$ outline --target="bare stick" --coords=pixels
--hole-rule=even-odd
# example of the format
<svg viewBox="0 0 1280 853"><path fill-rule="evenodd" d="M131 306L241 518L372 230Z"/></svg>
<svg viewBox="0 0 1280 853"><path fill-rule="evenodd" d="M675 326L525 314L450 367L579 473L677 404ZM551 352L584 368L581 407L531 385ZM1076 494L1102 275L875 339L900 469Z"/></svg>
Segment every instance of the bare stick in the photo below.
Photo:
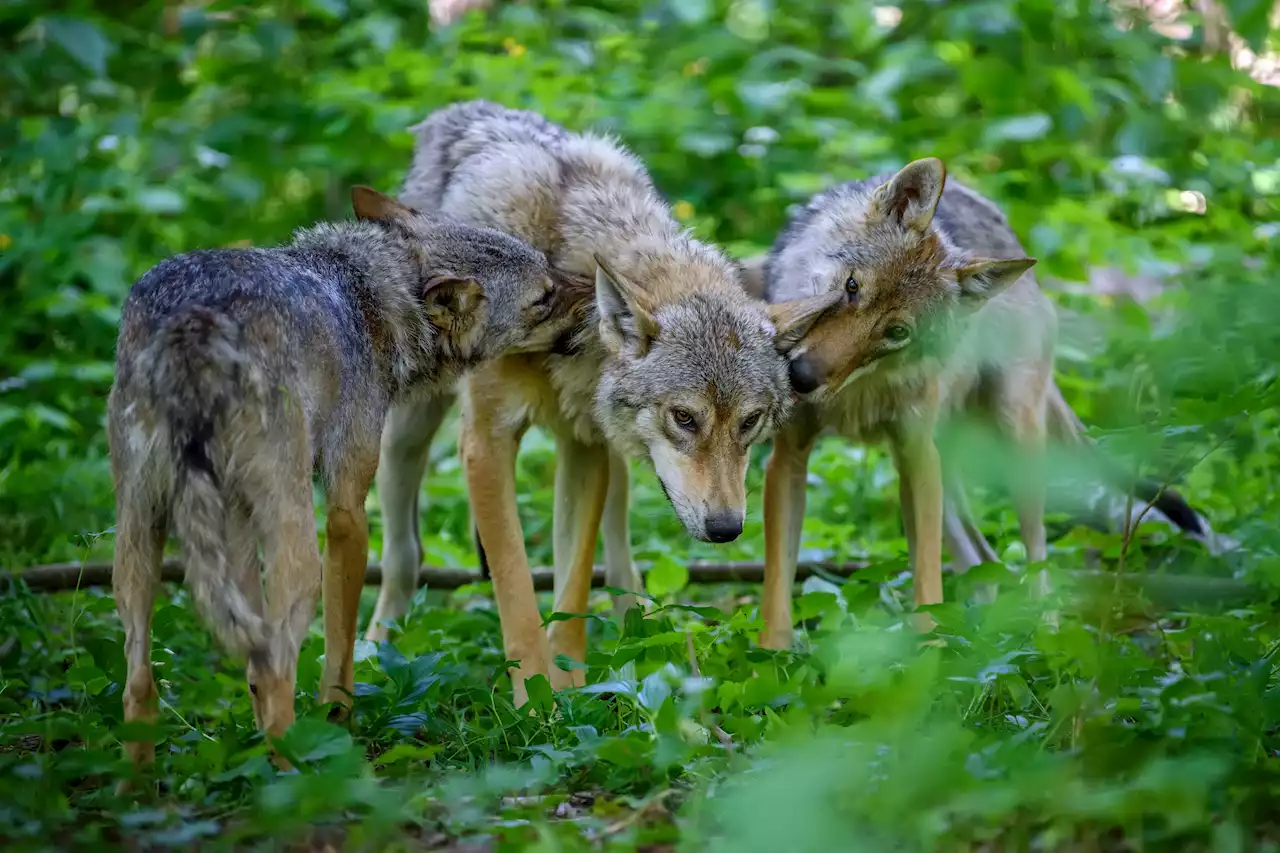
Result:
<svg viewBox="0 0 1280 853"><path fill-rule="evenodd" d="M112 566L109 562L71 563L41 565L15 571L0 571L0 586L20 578L32 591L46 593L59 592L91 587L107 587L111 585ZM763 579L763 563L724 563L694 562L689 565L690 582L700 584L739 582L758 583ZM417 585L450 591L482 580L477 570L423 566L418 571ZM820 572L839 577L847 577L869 564L865 561L838 564L803 564L798 567L797 580L801 581ZM179 560L165 559L162 570L162 581L178 583L183 581L183 568ZM532 572L537 590L552 590L554 573L548 568L537 568ZM366 585L379 585L383 579L380 564L370 563L365 580ZM604 568L598 565L594 570L593 587L604 586Z"/></svg>

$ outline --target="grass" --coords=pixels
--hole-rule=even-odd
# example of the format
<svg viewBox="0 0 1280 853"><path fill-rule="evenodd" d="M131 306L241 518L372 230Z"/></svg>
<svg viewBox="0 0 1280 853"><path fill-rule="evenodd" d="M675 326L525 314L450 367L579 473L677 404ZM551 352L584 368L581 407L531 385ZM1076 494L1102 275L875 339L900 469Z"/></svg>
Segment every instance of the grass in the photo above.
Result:
<svg viewBox="0 0 1280 853"><path fill-rule="evenodd" d="M302 650L298 723L282 745L298 772L276 773L258 736L240 668L215 649L180 586L166 589L155 613L153 655L163 698L157 764L137 795L117 796L114 782L129 772L120 758L123 639L111 597L101 589L39 597L14 584L0 601L0 833L7 849L263 849L816 850L1246 850L1274 843L1275 614L1261 602L1234 610L1174 599L1159 609L1129 585L1078 582L1085 557L1113 568L1123 552L1128 574L1188 559L1200 573L1222 569L1195 546L1152 527L1125 546L1121 535L1075 530L1057 539L1050 562L1064 615L1059 632L1046 631L1019 575L994 565L947 581L947 604L934 609L937 631L923 638L905 626L911 602L889 464L882 454L826 440L814 455L805 546L810 554L848 558L869 542L872 567L843 583L814 577L797 594L797 651L778 654L757 649L756 589L743 586L687 587L678 566L691 557L760 558L759 465L752 465L752 519L742 540L726 549L687 545L650 474L635 472L633 524L637 559L655 561L648 612L613 621L607 592L593 594L586 689L534 692L532 716L512 708L496 610L486 583L447 593L421 590L403 629L390 644L359 643L355 718L349 728L329 724L314 699L323 651L318 621ZM466 507L450 440L441 442L424 512L428 561L468 561ZM553 447L533 435L521 460L523 506L534 562L545 562ZM984 525L1002 549L1014 544L1008 508L992 501ZM994 605L967 604L974 584L985 579L1002 584ZM361 612L367 622L375 591L368 589ZM106 551L108 534L83 550Z"/></svg>

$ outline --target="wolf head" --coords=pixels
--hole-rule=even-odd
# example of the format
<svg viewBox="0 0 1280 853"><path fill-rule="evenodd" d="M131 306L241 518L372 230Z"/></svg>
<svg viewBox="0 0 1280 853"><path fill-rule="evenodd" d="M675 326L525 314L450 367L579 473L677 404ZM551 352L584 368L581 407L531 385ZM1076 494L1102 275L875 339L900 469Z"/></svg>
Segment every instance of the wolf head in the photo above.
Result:
<svg viewBox="0 0 1280 853"><path fill-rule="evenodd" d="M826 297L770 307L747 296L730 261L709 252L683 266L682 276L722 278L726 285L690 288L660 301L652 294L664 291L661 283L649 281L644 288L611 270L607 262L597 256L596 296L601 339L608 353L597 390L596 415L611 444L628 454L649 459L679 519L690 535L702 541L727 542L741 534L745 515L745 474L751 446L765 437L789 415L792 403L785 354L812 321L833 301Z"/></svg>
<svg viewBox="0 0 1280 853"><path fill-rule="evenodd" d="M773 294L814 293L840 294L836 305L812 325L791 354L788 374L796 394L815 397L836 393L853 379L872 370L894 370L945 357L965 319L1014 282L1037 261L1030 258L999 260L973 257L955 247L933 223L947 174L941 160L929 158L912 162L887 181L844 185L815 198L768 260L767 273Z"/></svg>
<svg viewBox="0 0 1280 853"><path fill-rule="evenodd" d="M553 273L544 254L515 237L490 228L471 227L444 217L430 217L367 187L355 187L351 194L357 218L386 225L398 242L408 249L417 282L417 294L428 323L436 330L438 349L460 361L474 362L512 351L545 349L559 336L569 330L574 321L568 308L582 301L583 284Z"/></svg>

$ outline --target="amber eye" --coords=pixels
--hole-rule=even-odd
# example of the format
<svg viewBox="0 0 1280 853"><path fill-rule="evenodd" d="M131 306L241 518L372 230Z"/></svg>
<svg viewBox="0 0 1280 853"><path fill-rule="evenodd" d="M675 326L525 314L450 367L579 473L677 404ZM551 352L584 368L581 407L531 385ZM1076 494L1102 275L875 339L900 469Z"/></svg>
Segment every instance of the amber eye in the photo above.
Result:
<svg viewBox="0 0 1280 853"><path fill-rule="evenodd" d="M681 408L672 408L671 415L676 424L681 428L692 432L696 427L696 422L692 414L686 410Z"/></svg>
<svg viewBox="0 0 1280 853"><path fill-rule="evenodd" d="M742 423L741 430L744 434L750 432L759 423L761 416L758 412L747 417Z"/></svg>
<svg viewBox="0 0 1280 853"><path fill-rule="evenodd" d="M857 281L854 276L850 275L845 284L846 292L851 296L856 296L859 291L859 286Z"/></svg>
<svg viewBox="0 0 1280 853"><path fill-rule="evenodd" d="M910 329L904 325L896 324L888 327L885 332L886 338L893 342L900 343L908 340L911 335Z"/></svg>

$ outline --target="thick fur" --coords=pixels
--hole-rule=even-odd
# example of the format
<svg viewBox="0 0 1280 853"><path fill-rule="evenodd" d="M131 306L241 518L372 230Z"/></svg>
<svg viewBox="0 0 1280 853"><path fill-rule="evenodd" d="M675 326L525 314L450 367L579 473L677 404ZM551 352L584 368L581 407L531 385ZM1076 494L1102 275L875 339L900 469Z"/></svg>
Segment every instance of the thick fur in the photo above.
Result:
<svg viewBox="0 0 1280 853"><path fill-rule="evenodd" d="M524 345L543 346L563 331L563 312L545 255L504 233L421 216L369 191L356 202L363 221L319 225L300 231L286 248L196 251L163 261L137 281L124 305L114 382L108 402L109 437L117 490L118 542L115 572L130 672L125 716L145 718L154 699L147 634L164 533L171 526L181 541L189 588L197 607L227 650L246 658L260 726L277 735L293 720L293 682L298 649L312 618L323 581L314 525L312 471L317 469L328 500L328 534L325 572L326 669L322 695L341 702L350 690L355 608L368 550L363 504L376 467L380 435L389 406L415 392L430 392L478 361ZM260 542L267 564L265 602L257 550Z"/></svg>
<svg viewBox="0 0 1280 853"><path fill-rule="evenodd" d="M781 646L790 640L789 582L794 566L804 495L793 486L816 436L827 430L861 442L889 439L903 478L904 519L916 564L919 549L934 549L914 523L937 524L919 497L921 488L932 498L933 471L947 470L946 509L941 525L954 559L966 567L995 558L969 514L955 459L931 461L934 423L958 415L982 418L1008 437L1012 444L1010 468L1019 472L1011 483L1031 560L1044 560L1042 455L1048 438L1079 446L1084 440L1081 426L1053 382L1053 355L1057 326L1053 305L1040 291L1023 249L996 205L946 176L940 161L924 159L895 174L841 184L814 197L795 217L763 262L754 264L769 301L784 301L826 293L842 293L841 303L816 322L791 353L790 377L805 401L778 443L770 463L773 486L766 485L766 539L774 583L766 582L766 644ZM1174 491L1164 490L1156 505L1187 531L1197 534L1208 528ZM916 483L901 470L917 456L925 459ZM924 605L940 598L940 586L922 598L917 564L917 599ZM914 434L916 451L911 449L904 433ZM1112 481L1126 489L1141 485Z"/></svg>
<svg viewBox="0 0 1280 853"><path fill-rule="evenodd" d="M523 673L547 673L548 654L530 587L511 478L518 438L531 423L555 433L559 445L556 508L557 610L582 613L597 533L605 516L607 560L613 585L635 589L639 583L626 552L625 488L608 470L625 471L625 458L636 457L650 461L686 530L696 538L723 541L739 535L745 509L745 471L749 448L787 418L792 403L782 351L821 310L812 299L803 306L768 306L744 293L738 265L712 246L699 242L678 226L640 161L613 139L570 132L533 113L476 100L439 110L413 129L419 141L402 196L410 204L439 209L466 222L507 230L545 252L554 267L571 276L596 279L596 299L581 304L579 328L545 353L500 358L467 375L464 384L462 449L480 541L494 580L509 660L523 660ZM581 622L556 622L552 628L552 649L582 660ZM403 613L404 601L380 598L377 620ZM567 674L555 669L552 680L561 683ZM524 696L522 679L516 679L517 699ZM404 443L390 435L383 444Z"/></svg>

